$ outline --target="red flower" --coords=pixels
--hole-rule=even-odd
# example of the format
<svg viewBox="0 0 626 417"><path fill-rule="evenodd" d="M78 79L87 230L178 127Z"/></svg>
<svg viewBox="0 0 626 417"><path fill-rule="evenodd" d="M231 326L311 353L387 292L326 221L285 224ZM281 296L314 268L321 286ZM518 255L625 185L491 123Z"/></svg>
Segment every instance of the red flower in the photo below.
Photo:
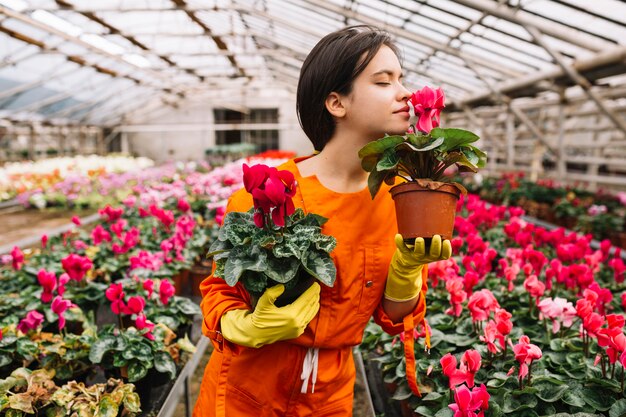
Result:
<svg viewBox="0 0 626 417"><path fill-rule="evenodd" d="M543 295L545 291L545 284L538 279L536 275L530 275L524 282L524 287L532 297L537 299Z"/></svg>
<svg viewBox="0 0 626 417"><path fill-rule="evenodd" d="M103 219L104 217L105 221L111 223L119 219L120 219L123 214L123 208L115 209L114 209L109 205L108 205L103 209L99 210L99 214Z"/></svg>
<svg viewBox="0 0 626 417"><path fill-rule="evenodd" d="M148 292L148 298L150 298L151 297L154 290L154 281L151 279L146 279L143 283L142 285L144 290Z"/></svg>
<svg viewBox="0 0 626 417"><path fill-rule="evenodd" d="M455 392L455 403L453 403L448 406L454 413L454 417L484 417L484 411L488 409L488 404L490 396L488 393L485 385L482 383L480 387L475 387L471 392L466 386L460 386Z"/></svg>
<svg viewBox="0 0 626 417"><path fill-rule="evenodd" d="M179 211L185 212L189 211L191 208L189 202L182 198L178 200L177 207Z"/></svg>
<svg viewBox="0 0 626 417"><path fill-rule="evenodd" d="M91 260L87 257L83 257L79 255L74 254L70 254L65 258L61 260L62 267L67 273L71 279L78 281L82 280L87 272L93 267Z"/></svg>
<svg viewBox="0 0 626 417"><path fill-rule="evenodd" d="M45 233L41 238L41 242L42 248L46 248L48 240L48 237Z"/></svg>
<svg viewBox="0 0 626 417"><path fill-rule="evenodd" d="M112 239L110 233L103 228L102 225L97 225L92 231L91 235L94 245L100 245L102 241L111 242Z"/></svg>
<svg viewBox="0 0 626 417"><path fill-rule="evenodd" d="M15 247L11 250L10 254L12 258L12 265L15 270L21 270L22 267L24 263L24 256L21 250L16 246L13 246Z"/></svg>
<svg viewBox="0 0 626 417"><path fill-rule="evenodd" d="M81 224L81 221L79 217L77 216L73 216L71 219L72 223L73 223L78 226L82 225Z"/></svg>
<svg viewBox="0 0 626 417"><path fill-rule="evenodd" d="M168 279L163 279L160 284L159 291L159 296L162 303L162 304L167 305L169 301L169 300L175 293L175 288Z"/></svg>
<svg viewBox="0 0 626 417"><path fill-rule="evenodd" d="M440 113L445 106L445 96L441 88L435 89L425 86L424 88L412 94L408 101L408 103L416 117L420 117L415 127L422 132L428 133L435 127L439 126Z"/></svg>
<svg viewBox="0 0 626 417"><path fill-rule="evenodd" d="M296 184L294 176L291 172L270 167L261 164L250 167L244 164L243 168L244 172L244 185L247 191L252 194L255 211L254 216L255 225L260 228L264 227L265 223L265 216L271 213L273 223L277 226L281 227L285 225L285 217L289 216L295 212L295 208L292 199L296 191Z"/></svg>
<svg viewBox="0 0 626 417"><path fill-rule="evenodd" d="M248 166L247 164L243 164L243 178L244 186L247 192L251 194L254 189L261 187L260 186L264 183L268 176L269 168L267 165L259 164Z"/></svg>
<svg viewBox="0 0 626 417"><path fill-rule="evenodd" d="M128 299L127 305L126 314L137 314L143 311L145 304L146 303L144 298L139 296L133 296Z"/></svg>

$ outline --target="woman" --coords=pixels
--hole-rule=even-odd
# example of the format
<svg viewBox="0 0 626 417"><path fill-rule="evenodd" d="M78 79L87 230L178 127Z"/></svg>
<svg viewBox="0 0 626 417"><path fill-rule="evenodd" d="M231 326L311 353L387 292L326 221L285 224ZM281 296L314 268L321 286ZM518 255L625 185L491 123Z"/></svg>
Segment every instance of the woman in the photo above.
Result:
<svg viewBox="0 0 626 417"><path fill-rule="evenodd" d="M355 26L329 34L314 47L302 66L297 95L297 107L301 125L317 151L316 155L289 161L279 168L293 172L298 184L298 191L293 200L296 206L328 218L322 231L337 238L337 245L332 254L337 270L336 284L331 288L314 284L292 304L281 308L274 306L274 299L284 291L282 285L269 288L260 299L254 312L250 311L249 296L240 284L230 288L222 279L209 277L201 285L204 334L211 338L215 348L205 372L200 394L194 412L195 417L282 416L351 416L355 375L351 348L361 342L363 331L371 316L388 333L397 334L422 322L425 313L426 263L449 258L451 251L450 242L434 237L429 253L425 253L423 238L418 238L414 248L406 247L397 231L394 207L387 186L372 200L367 187L367 174L361 167L357 151L367 143L388 134L403 134L409 127L408 99L410 94L401 83L402 76L397 50L386 33L368 26ZM229 199L227 211L246 211L253 206L250 195L241 190Z"/></svg>

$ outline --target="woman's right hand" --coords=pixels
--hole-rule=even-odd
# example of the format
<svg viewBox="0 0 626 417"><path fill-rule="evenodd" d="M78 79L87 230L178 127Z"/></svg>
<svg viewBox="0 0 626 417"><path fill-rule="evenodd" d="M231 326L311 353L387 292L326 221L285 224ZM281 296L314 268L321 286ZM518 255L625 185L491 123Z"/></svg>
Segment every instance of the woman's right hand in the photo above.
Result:
<svg viewBox="0 0 626 417"><path fill-rule="evenodd" d="M220 320L222 334L224 338L238 345L256 348L282 340L293 339L301 335L320 309L320 285L316 282L301 295L292 303L283 307L276 307L275 300L284 292L284 286L280 284L267 289L260 298L254 311L240 310L231 310L225 313Z"/></svg>

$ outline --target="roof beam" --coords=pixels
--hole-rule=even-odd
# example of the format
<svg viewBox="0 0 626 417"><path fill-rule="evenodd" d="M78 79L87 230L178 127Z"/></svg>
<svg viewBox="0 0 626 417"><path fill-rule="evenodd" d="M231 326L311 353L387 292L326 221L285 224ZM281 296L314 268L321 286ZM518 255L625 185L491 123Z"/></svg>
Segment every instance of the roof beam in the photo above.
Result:
<svg viewBox="0 0 626 417"><path fill-rule="evenodd" d="M543 47L553 58L567 75L576 83L583 88L586 94L596 105L611 121L614 125L626 135L626 121L613 112L604 102L601 96L592 90L592 84L573 67L566 63L560 53L549 46L545 41L541 32L534 26L528 25L524 27L531 35L539 45Z"/></svg>

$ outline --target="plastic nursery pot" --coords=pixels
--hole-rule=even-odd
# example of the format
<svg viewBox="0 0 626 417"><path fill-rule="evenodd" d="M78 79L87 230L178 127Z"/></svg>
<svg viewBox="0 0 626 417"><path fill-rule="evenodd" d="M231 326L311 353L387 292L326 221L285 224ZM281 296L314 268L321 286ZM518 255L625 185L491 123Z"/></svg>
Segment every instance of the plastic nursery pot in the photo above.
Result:
<svg viewBox="0 0 626 417"><path fill-rule="evenodd" d="M315 278L307 273L298 272L295 278L297 281L294 286L287 289L276 299L275 304L278 307L283 307L292 303L315 282ZM252 306L254 310L259 299L262 294L254 293L250 293Z"/></svg>
<svg viewBox="0 0 626 417"><path fill-rule="evenodd" d="M390 192L395 203L398 231L403 237L406 243L414 243L416 237L423 237L428 245L433 235L439 235L444 239L452 239L457 204L461 191L453 185L443 183L438 189L430 189L413 182L407 182L391 187Z"/></svg>

